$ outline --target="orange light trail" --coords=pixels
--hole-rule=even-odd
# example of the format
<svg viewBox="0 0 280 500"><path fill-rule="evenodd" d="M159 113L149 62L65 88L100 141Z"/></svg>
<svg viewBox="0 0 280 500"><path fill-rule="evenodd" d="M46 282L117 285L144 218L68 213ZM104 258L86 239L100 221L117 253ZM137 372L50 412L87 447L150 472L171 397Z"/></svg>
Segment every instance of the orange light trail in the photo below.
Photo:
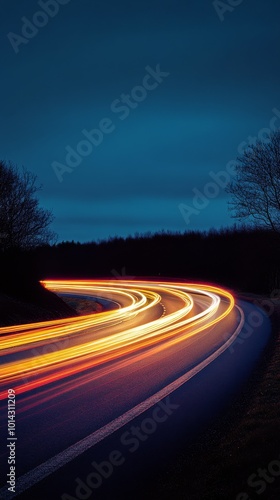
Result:
<svg viewBox="0 0 280 500"><path fill-rule="evenodd" d="M140 355L148 357L155 351L163 351L196 336L224 320L231 312L235 304L233 296L227 291L215 286L196 284L115 280L103 281L90 280L86 281L45 281L43 285L55 293L97 297L113 301L118 307L113 310L60 320L0 328L0 349L3 359L0 369L0 399L6 398L6 388L12 386L18 394L32 390L85 371L105 367L110 363L123 360L128 356ZM53 351L40 353L41 348Z"/></svg>

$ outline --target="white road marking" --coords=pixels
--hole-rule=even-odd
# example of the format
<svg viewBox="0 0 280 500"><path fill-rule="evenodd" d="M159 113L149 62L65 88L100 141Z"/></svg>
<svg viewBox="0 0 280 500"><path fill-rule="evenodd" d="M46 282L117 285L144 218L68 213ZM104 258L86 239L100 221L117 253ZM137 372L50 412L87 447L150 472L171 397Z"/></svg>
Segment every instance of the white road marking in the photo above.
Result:
<svg viewBox="0 0 280 500"><path fill-rule="evenodd" d="M16 479L16 493L12 493L8 491L7 486L0 488L0 497L4 500L12 499L33 486L79 456L104 439L149 409L160 401L168 396L201 371L228 349L238 336L244 324L245 320L244 312L240 307L236 305L241 315L240 323L230 338L216 351L194 368L139 404L96 431L49 459L32 470Z"/></svg>

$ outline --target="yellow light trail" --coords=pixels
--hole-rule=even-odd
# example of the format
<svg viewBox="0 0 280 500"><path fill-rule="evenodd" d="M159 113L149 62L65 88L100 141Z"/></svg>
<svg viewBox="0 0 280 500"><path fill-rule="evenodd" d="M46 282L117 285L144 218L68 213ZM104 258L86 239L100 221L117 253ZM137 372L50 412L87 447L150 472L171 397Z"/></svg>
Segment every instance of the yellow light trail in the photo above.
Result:
<svg viewBox="0 0 280 500"><path fill-rule="evenodd" d="M0 328L0 350L4 361L0 368L0 400L6 397L6 387L13 386L18 394L26 392L88 370L93 370L133 355L149 356L154 350L162 351L193 337L221 322L229 315L235 304L233 296L226 290L215 286L198 284L115 280L91 280L67 281L45 281L44 286L58 294L71 294L106 298L117 303L120 307L109 311L60 320ZM55 347L55 351L41 354L38 350L40 346ZM163 313L164 301L171 310L176 302L176 310ZM62 345L61 339L68 339L67 346ZM195 312L195 308L201 308L201 312ZM132 321L133 325L125 324Z"/></svg>

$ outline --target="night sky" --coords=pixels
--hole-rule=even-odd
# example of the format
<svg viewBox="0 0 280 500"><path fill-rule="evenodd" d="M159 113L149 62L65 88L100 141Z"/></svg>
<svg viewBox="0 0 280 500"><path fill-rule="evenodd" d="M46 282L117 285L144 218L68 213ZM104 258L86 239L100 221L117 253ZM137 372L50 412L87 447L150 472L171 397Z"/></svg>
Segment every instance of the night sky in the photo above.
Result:
<svg viewBox="0 0 280 500"><path fill-rule="evenodd" d="M0 21L2 69L1 81L1 123L0 158L24 166L36 174L43 188L39 195L42 206L52 209L55 216L53 227L61 240L88 241L151 231L221 228L234 223L228 212L228 195L213 182L210 172L224 171L246 144L257 136L264 137L269 128L280 127L280 0L252 0L216 2L209 0L144 0L140 1L90 0L63 0L56 2L25 0L2 0ZM182 206L195 208L190 217L182 216ZM207 192L209 196L197 202L197 192ZM92 143L86 137L92 129ZM43 4L50 14L42 14Z"/></svg>

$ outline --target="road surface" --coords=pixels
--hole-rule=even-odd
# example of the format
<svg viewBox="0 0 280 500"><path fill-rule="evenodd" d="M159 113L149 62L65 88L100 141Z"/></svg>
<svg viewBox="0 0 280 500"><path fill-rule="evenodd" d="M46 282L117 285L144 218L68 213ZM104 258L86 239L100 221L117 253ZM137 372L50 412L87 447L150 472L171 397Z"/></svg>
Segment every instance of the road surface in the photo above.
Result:
<svg viewBox="0 0 280 500"><path fill-rule="evenodd" d="M0 368L1 434L8 443L16 443L16 492L8 491L5 476L1 478L1 498L12 498L19 495L28 499L31 487L40 487L49 477L63 475L63 471L85 457L94 448L112 450L119 431L120 442L132 455L147 436L154 434L157 427L172 426L173 413L183 415L184 398L180 404L172 402L173 395L186 394L186 386L191 392L193 383L209 373L209 379L202 383L203 389L217 406L219 378L229 379L228 393L250 368L266 342L269 328L267 319L260 310L245 303L238 304L230 292L215 286L185 283L112 280L107 281L49 281L44 283L47 288L59 294L79 295L89 297L100 297L111 302L115 309L96 314L55 321L4 328L0 328L2 362ZM11 388L16 395L16 423L14 435L8 435L7 418L7 396ZM72 485L72 498L78 498L90 490L95 493L105 478L95 471L94 481L77 492L79 481ZM123 458L118 441L116 447L119 454L111 458L116 462L107 467L107 473L120 466ZM138 420L146 425L144 434L131 433L131 425ZM6 446L1 448L1 470L8 471ZM193 411L193 416L206 411L199 403ZM69 500L66 495L57 493L56 499ZM213 381L211 377L219 362L220 368ZM197 392L189 396L195 402ZM228 362L224 363L225 356L230 356Z"/></svg>

